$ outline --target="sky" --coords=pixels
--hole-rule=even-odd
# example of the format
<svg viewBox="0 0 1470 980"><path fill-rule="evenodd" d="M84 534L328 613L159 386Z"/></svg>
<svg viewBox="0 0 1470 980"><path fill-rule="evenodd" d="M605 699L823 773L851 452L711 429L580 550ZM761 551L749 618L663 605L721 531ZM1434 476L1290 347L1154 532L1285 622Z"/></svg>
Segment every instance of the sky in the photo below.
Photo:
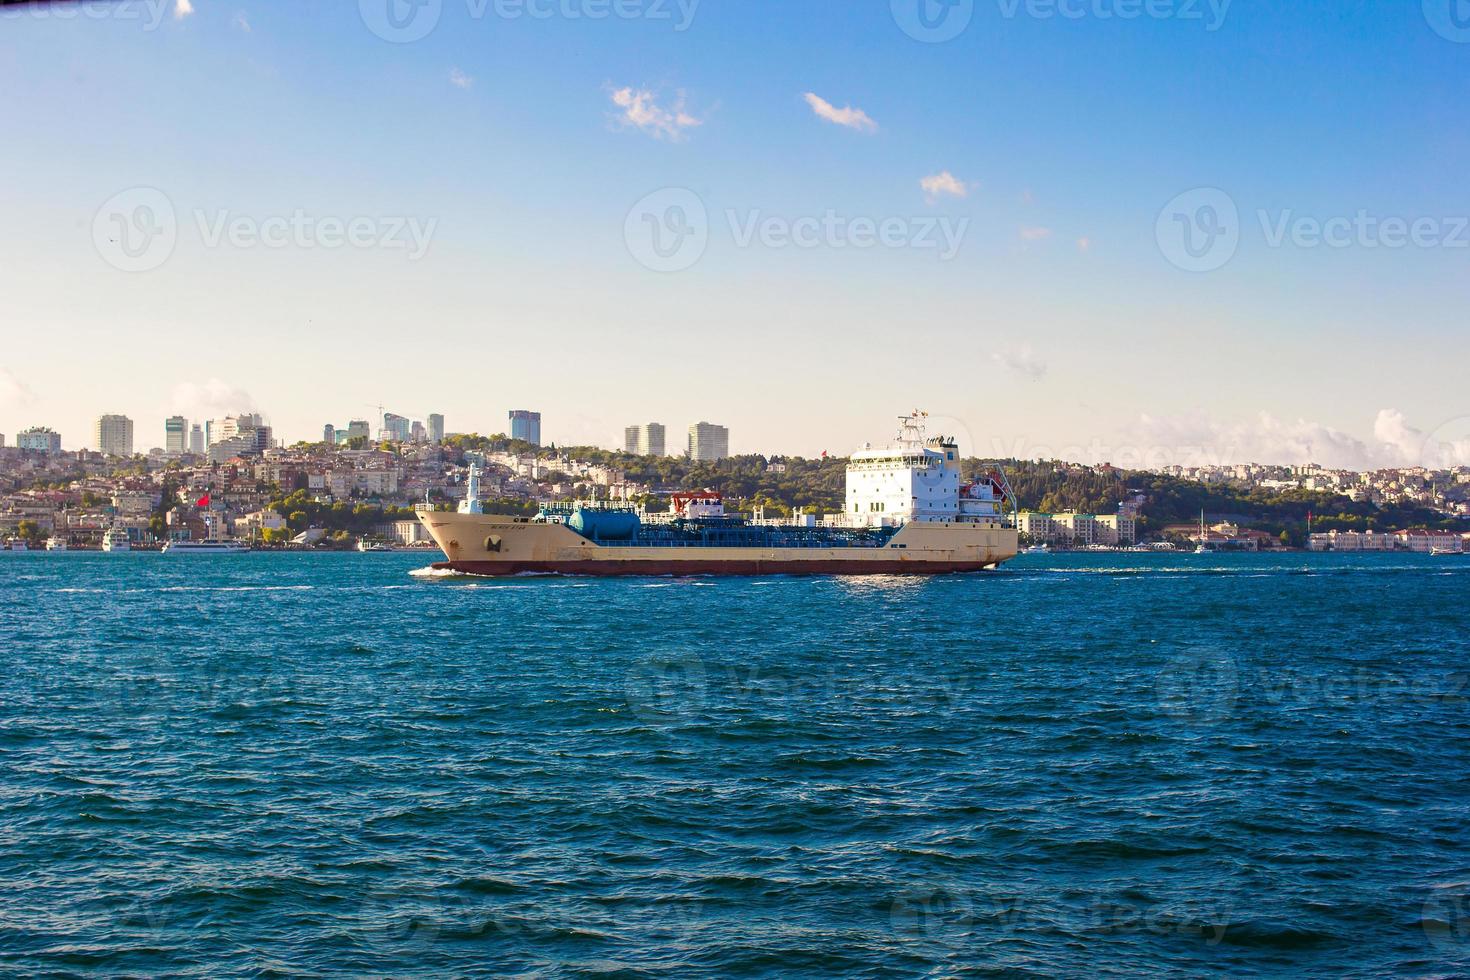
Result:
<svg viewBox="0 0 1470 980"><path fill-rule="evenodd" d="M733 452L836 454L891 436L896 415L922 408L971 453L1146 465L1257 461L1362 467L1423 462L1427 446L1470 445L1465 350L1470 274L1470 20L1456 0L1388 4L1363 0L369 0L336 3L137 0L0 10L0 214L0 433L49 424L70 449L90 445L97 414L129 414L140 450L163 443L164 418L261 411L288 442L388 409L417 419L439 411L450 431L504 432L510 408L541 410L546 441L620 446L624 425L660 420L675 434L701 419L730 426Z"/></svg>

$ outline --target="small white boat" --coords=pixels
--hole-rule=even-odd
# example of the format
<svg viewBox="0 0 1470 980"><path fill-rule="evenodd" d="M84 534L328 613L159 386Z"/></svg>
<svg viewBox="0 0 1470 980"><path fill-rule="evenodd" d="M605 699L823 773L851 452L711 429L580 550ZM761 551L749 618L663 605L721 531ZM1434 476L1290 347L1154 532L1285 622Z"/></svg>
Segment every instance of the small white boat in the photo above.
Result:
<svg viewBox="0 0 1470 980"><path fill-rule="evenodd" d="M1033 545L1025 549L1023 553L1026 554L1048 554L1050 550L1049 546L1045 544L1039 544L1037 545Z"/></svg>
<svg viewBox="0 0 1470 980"><path fill-rule="evenodd" d="M1199 530L1199 542L1195 550L1195 554L1207 554L1212 553L1214 549L1208 546L1208 532L1205 525L1205 514L1202 509L1200 517Z"/></svg>
<svg viewBox="0 0 1470 980"><path fill-rule="evenodd" d="M64 552L68 550L67 539L54 535L46 541L46 550L49 552Z"/></svg>
<svg viewBox="0 0 1470 980"><path fill-rule="evenodd" d="M370 541L366 539L359 539L356 546L356 550L363 553L374 552L388 552L392 550L388 545L380 541Z"/></svg>
<svg viewBox="0 0 1470 980"><path fill-rule="evenodd" d="M1430 552L1430 557L1460 556L1464 552L1454 550L1449 548L1433 547Z"/></svg>
<svg viewBox="0 0 1470 980"><path fill-rule="evenodd" d="M130 551L130 540L125 529L118 528L111 528L104 534L101 547L103 552L113 553Z"/></svg>

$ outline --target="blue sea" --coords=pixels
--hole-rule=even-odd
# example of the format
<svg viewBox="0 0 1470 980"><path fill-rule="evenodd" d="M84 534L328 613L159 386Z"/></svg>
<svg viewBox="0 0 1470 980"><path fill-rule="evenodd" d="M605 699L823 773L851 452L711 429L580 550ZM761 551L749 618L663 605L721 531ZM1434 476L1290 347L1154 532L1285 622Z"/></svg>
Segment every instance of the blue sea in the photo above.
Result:
<svg viewBox="0 0 1470 980"><path fill-rule="evenodd" d="M1419 556L1065 555L1022 557L998 573L931 579L475 579L422 577L423 554L290 554L200 558L45 553L0 556L0 634L9 657L0 684L0 969L5 975L816 977L845 976L1458 976L1470 963L1470 559Z"/></svg>

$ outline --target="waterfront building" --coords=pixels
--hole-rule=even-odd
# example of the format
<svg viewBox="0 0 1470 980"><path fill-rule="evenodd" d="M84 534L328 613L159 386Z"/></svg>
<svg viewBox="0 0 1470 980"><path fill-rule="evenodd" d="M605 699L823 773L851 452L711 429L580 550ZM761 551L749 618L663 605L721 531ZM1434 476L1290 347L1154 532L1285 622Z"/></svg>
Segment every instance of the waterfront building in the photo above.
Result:
<svg viewBox="0 0 1470 980"><path fill-rule="evenodd" d="M1054 542L1078 546L1101 545L1107 546L1136 544L1137 538L1137 518L1131 510L1120 510L1118 514L1108 515L1083 514L1072 512L1053 514L1022 512L1017 515L1017 529L1034 542Z"/></svg>
<svg viewBox="0 0 1470 980"><path fill-rule="evenodd" d="M188 429L188 423L185 418L176 415L168 418L165 423L166 438L165 443L165 453L180 455L187 451Z"/></svg>
<svg viewBox="0 0 1470 980"><path fill-rule="evenodd" d="M1308 545L1309 550L1316 551L1374 552L1394 550L1400 546L1397 536L1392 533L1369 531L1334 531L1312 533L1309 538Z"/></svg>
<svg viewBox="0 0 1470 980"><path fill-rule="evenodd" d="M666 429L664 425L656 423L629 426L625 428L625 451L631 454L660 457L666 454Z"/></svg>
<svg viewBox="0 0 1470 980"><path fill-rule="evenodd" d="M509 414L510 438L524 441L536 446L541 446L541 413L525 410L512 410Z"/></svg>
<svg viewBox="0 0 1470 980"><path fill-rule="evenodd" d="M435 413L428 416L428 440L433 443L439 443L443 441L445 435L444 420L444 415Z"/></svg>
<svg viewBox="0 0 1470 980"><path fill-rule="evenodd" d="M1401 542L1401 546L1412 552L1421 553L1439 552L1444 553L1461 553L1464 541L1458 532L1446 530L1416 528L1397 532L1395 536Z"/></svg>
<svg viewBox="0 0 1470 980"><path fill-rule="evenodd" d="M124 415L107 414L99 417L94 427L94 443L103 455L126 457L133 455L133 421Z"/></svg>
<svg viewBox="0 0 1470 980"><path fill-rule="evenodd" d="M688 457L695 462L720 460L729 457L729 431L726 427L706 422L699 422L690 426L688 432Z"/></svg>

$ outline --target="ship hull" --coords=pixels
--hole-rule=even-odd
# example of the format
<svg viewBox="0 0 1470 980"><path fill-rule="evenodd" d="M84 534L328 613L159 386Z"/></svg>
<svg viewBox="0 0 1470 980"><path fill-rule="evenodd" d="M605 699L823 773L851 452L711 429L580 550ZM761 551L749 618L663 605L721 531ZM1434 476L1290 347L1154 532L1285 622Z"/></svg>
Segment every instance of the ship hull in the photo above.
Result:
<svg viewBox="0 0 1470 980"><path fill-rule="evenodd" d="M434 567L480 576L551 574L588 576L937 575L973 572L995 568L1018 553L1017 534L1012 528L958 523L925 523L905 525L881 547L653 547L592 542L563 525L501 516L423 512L418 516L448 559Z"/></svg>
<svg viewBox="0 0 1470 980"><path fill-rule="evenodd" d="M776 575L806 576L831 575L941 575L983 571L997 567L995 563L958 562L915 562L872 560L854 560L839 562L815 560L779 560L704 559L691 558L666 560L628 560L610 559L558 562L481 562L469 561L436 563L433 568L481 576L505 576L542 574L585 576L753 576Z"/></svg>

